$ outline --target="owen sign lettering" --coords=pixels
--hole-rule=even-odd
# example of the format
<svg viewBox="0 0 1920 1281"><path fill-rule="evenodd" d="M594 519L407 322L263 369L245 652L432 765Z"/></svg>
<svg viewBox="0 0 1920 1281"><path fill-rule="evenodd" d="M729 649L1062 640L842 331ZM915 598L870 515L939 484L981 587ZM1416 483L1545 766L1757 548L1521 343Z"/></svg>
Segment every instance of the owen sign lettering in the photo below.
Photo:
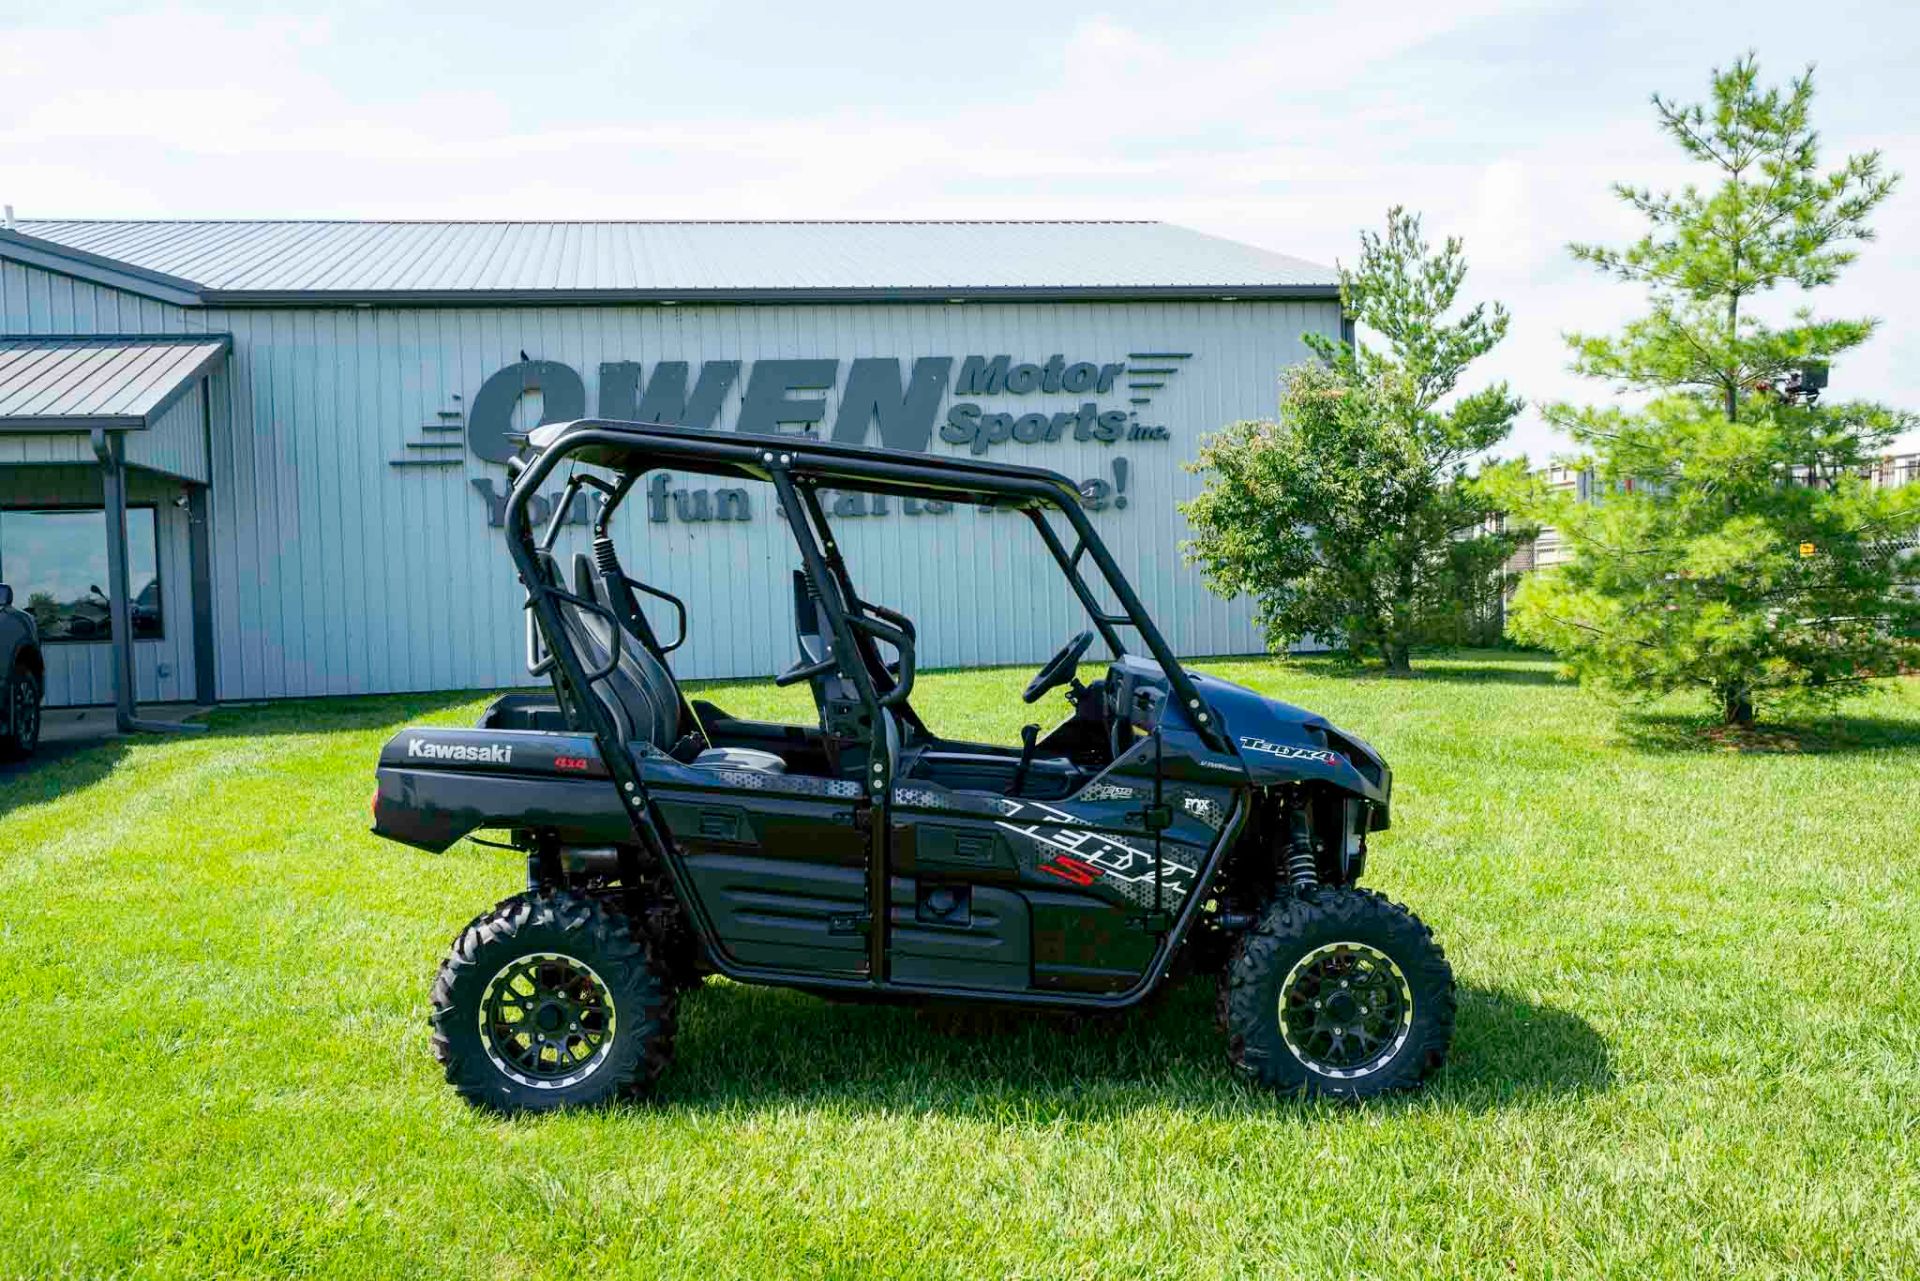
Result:
<svg viewBox="0 0 1920 1281"><path fill-rule="evenodd" d="M770 435L829 433L832 440L911 452L928 452L935 438L979 456L1004 444L1153 442L1171 439L1166 426L1140 420L1158 390L1190 360L1190 352L1132 352L1125 361L1070 361L1061 353L1037 362L1017 361L1010 355L929 356L907 361L892 357L725 360L655 362L649 371L631 360L599 364L596 417ZM539 424L587 418L587 386L579 371L560 361L525 358L489 375L471 401L466 426L469 448L480 459L503 464L516 452L514 416L528 395L540 395ZM649 493L650 519L702 522L752 519L744 491L656 488ZM1083 500L1092 511L1124 507L1129 461L1115 456L1108 475L1080 482ZM499 525L505 496L483 478L472 483L488 504L490 523ZM1018 403L1041 397L1072 398L1061 408ZM589 507L567 513L568 524L590 520ZM979 403L1011 399L1011 408Z"/></svg>

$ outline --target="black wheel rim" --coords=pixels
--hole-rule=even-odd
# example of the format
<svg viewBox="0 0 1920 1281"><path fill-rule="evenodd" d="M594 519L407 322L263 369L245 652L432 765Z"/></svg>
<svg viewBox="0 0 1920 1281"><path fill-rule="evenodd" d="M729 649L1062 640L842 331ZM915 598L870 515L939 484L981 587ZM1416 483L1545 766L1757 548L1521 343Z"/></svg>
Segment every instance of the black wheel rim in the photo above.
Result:
<svg viewBox="0 0 1920 1281"><path fill-rule="evenodd" d="M1414 1013L1413 996L1404 974L1390 956L1369 944L1338 942L1317 947L1301 958L1287 975L1279 993L1279 1023L1286 1046L1310 1071L1343 1080L1373 1074L1391 1062L1407 1041Z"/></svg>
<svg viewBox="0 0 1920 1281"><path fill-rule="evenodd" d="M540 1089L558 1089L577 1084L599 1069L612 1046L616 1010L604 981L585 963L557 953L531 953L506 964L491 978L482 997L479 1017L482 1042L491 1061L506 1076L523 1085Z"/></svg>

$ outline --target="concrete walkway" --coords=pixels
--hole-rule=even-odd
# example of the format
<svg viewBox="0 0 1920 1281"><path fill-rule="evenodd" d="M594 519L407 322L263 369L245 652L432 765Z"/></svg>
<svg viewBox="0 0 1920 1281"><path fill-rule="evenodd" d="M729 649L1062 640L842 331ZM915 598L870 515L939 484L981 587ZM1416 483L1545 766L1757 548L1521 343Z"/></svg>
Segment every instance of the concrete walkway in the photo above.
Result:
<svg viewBox="0 0 1920 1281"><path fill-rule="evenodd" d="M59 745L92 743L120 737L115 727L115 710L109 707L47 709L42 715L41 748ZM190 703L141 703L137 713L140 719L173 724L182 723L211 709Z"/></svg>

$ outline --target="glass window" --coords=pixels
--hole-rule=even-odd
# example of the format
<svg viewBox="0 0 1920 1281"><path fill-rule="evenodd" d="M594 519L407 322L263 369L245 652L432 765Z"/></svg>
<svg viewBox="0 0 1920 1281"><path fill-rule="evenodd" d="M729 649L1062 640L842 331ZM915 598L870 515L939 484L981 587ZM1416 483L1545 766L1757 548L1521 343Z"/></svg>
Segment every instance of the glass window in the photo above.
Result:
<svg viewBox="0 0 1920 1281"><path fill-rule="evenodd" d="M110 609L106 590L109 577L105 512L99 509L11 509L0 511L0 579L13 587L16 606L34 616L43 642L110 640ZM163 610L156 550L157 512L152 506L128 509L128 566L132 631L136 641L163 637Z"/></svg>

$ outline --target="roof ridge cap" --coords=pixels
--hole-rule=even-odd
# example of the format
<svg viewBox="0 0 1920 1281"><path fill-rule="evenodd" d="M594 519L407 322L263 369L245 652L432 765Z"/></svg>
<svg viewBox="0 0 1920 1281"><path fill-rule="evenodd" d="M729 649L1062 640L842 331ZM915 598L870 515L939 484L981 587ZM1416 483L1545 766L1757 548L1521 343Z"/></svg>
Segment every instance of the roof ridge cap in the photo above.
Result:
<svg viewBox="0 0 1920 1281"><path fill-rule="evenodd" d="M289 217L261 218L159 218L36 217L15 219L17 225L288 226L325 225L350 226L686 226L1180 226L1156 219L1090 218L601 218L575 219L507 218L311 218Z"/></svg>

